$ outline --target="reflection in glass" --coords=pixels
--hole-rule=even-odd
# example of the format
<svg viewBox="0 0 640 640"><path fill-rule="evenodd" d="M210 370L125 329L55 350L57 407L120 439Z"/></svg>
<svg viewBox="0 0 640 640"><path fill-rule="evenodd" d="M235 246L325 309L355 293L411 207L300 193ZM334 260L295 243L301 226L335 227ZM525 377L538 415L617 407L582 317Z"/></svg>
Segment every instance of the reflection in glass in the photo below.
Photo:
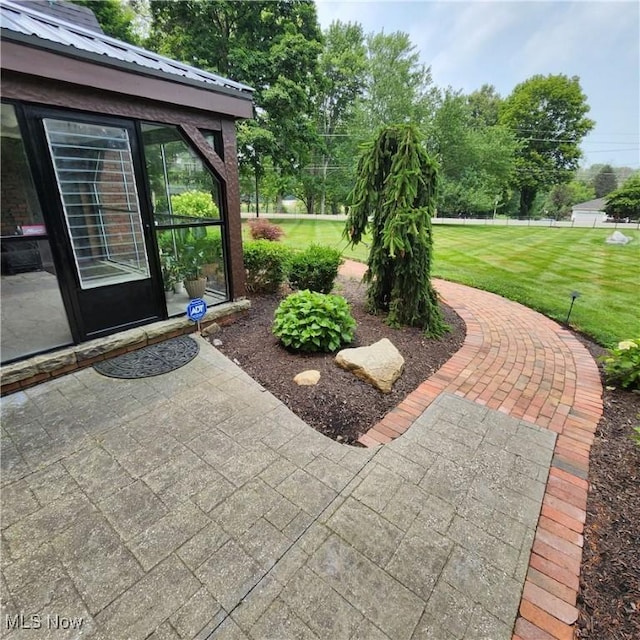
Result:
<svg viewBox="0 0 640 640"><path fill-rule="evenodd" d="M82 289L149 278L149 267L144 239L128 131L124 128L49 119L43 119L45 130L63 206L65 218Z"/></svg>
<svg viewBox="0 0 640 640"><path fill-rule="evenodd" d="M199 281L200 291L205 290L204 298L210 306L229 300L225 263L224 234L220 205L220 184L197 154L182 137L176 127L152 124L142 124L144 151L151 193L162 274L169 315L183 314L187 303L197 289L195 282ZM187 285L186 292L184 282L194 282Z"/></svg>
<svg viewBox="0 0 640 640"><path fill-rule="evenodd" d="M1 334L0 359L3 363L68 344L73 342L57 279L46 230L13 106L2 103L0 136L1 160L1 206L2 213L1 274Z"/></svg>
<svg viewBox="0 0 640 640"><path fill-rule="evenodd" d="M220 218L220 186L218 181L208 170L200 158L187 144L180 135L176 127L151 124L143 124L142 128L145 154L155 220L157 225L167 225L190 224L194 222L218 222Z"/></svg>

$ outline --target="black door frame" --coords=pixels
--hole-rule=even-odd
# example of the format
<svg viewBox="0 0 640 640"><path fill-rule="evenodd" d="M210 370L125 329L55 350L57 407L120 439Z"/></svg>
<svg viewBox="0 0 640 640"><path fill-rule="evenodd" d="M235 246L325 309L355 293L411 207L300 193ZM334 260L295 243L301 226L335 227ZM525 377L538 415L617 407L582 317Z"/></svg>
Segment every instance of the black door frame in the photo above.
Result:
<svg viewBox="0 0 640 640"><path fill-rule="evenodd" d="M51 240L51 248L61 291L73 338L76 343L168 318L162 283L160 264L149 201L144 164L139 138L139 130L136 120L64 109L22 104L20 119L27 135L23 136L36 187ZM149 284L150 288L149 307L153 313L121 323L99 328L89 327L80 297L83 292L75 265L75 260L58 185L44 130L43 118L74 121L89 124L120 127L128 131L138 202L150 273ZM117 287L123 287L127 283L96 287L111 300L117 300Z"/></svg>

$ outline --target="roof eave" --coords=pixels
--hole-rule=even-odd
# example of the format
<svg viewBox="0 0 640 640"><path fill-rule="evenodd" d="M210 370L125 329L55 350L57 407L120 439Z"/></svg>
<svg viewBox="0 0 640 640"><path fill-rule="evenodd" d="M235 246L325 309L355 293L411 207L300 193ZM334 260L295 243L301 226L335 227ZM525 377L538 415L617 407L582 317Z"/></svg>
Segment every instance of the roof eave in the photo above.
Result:
<svg viewBox="0 0 640 640"><path fill-rule="evenodd" d="M82 50L77 48L21 33L2 28L0 32L0 40L10 41L38 49L50 51L74 59L91 62L139 75L158 78L167 81L187 85L214 92L228 95L253 102L253 92L243 91L209 82L199 81L175 74L149 68L133 63L112 58L104 54L99 54Z"/></svg>

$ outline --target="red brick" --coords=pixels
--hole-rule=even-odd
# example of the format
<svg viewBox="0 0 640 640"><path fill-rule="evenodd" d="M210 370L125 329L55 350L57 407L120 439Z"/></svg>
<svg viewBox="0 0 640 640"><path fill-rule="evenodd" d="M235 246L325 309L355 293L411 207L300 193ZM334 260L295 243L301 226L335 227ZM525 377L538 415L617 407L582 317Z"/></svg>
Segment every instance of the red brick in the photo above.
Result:
<svg viewBox="0 0 640 640"><path fill-rule="evenodd" d="M376 431L384 434L392 439L394 439L403 433L404 433L404 430L401 430L390 424L385 424L384 420L375 425L373 428Z"/></svg>
<svg viewBox="0 0 640 640"><path fill-rule="evenodd" d="M585 511L560 499L560 498L551 495L547 492L544 497L543 501L543 505L547 505L559 511L580 522L584 523L586 518Z"/></svg>
<svg viewBox="0 0 640 640"><path fill-rule="evenodd" d="M523 618L519 617L516 622L515 629L516 633L524 640L557 640L553 636L544 631Z"/></svg>
<svg viewBox="0 0 640 640"><path fill-rule="evenodd" d="M540 540L568 556L575 559L580 560L582 556L582 548L543 528L539 528L536 534L536 538Z"/></svg>
<svg viewBox="0 0 640 640"><path fill-rule="evenodd" d="M530 567L527 575L527 579L571 605L575 606L577 598L577 592L571 588L557 581L534 568Z"/></svg>
<svg viewBox="0 0 640 640"><path fill-rule="evenodd" d="M369 448L379 446L381 443L376 440L375 440L366 433L367 434L364 434L358 438L358 442L359 442Z"/></svg>
<svg viewBox="0 0 640 640"><path fill-rule="evenodd" d="M582 533L584 529L584 525L583 523L548 505L544 504L543 505L541 513L550 519L561 524L578 533Z"/></svg>
<svg viewBox="0 0 640 640"><path fill-rule="evenodd" d="M538 524L538 526L566 540L577 546L582 548L584 543L584 539L582 535L559 523L541 514Z"/></svg>
<svg viewBox="0 0 640 640"><path fill-rule="evenodd" d="M526 600L522 600L520 608L520 615L534 625L545 631L554 638L558 640L573 640L574 636L573 631L573 627L563 622Z"/></svg>
<svg viewBox="0 0 640 640"><path fill-rule="evenodd" d="M0 393L3 396L12 393L21 389L20 380L9 384L2 385Z"/></svg>
<svg viewBox="0 0 640 640"><path fill-rule="evenodd" d="M374 427L368 431L366 435L370 436L374 440L381 444L385 444L391 442L391 438L380 432Z"/></svg>
<svg viewBox="0 0 640 640"><path fill-rule="evenodd" d="M543 541L536 535L532 549L536 553L573 573L577 576L579 575L581 561L565 554Z"/></svg>
<svg viewBox="0 0 640 640"><path fill-rule="evenodd" d="M526 581L522 597L566 624L570 625L574 624L578 616L578 610L573 606L530 581Z"/></svg>
<svg viewBox="0 0 640 640"><path fill-rule="evenodd" d="M550 475L560 478L568 482L584 489L588 490L589 485L588 481L573 475L561 469L553 466L550 470Z"/></svg>

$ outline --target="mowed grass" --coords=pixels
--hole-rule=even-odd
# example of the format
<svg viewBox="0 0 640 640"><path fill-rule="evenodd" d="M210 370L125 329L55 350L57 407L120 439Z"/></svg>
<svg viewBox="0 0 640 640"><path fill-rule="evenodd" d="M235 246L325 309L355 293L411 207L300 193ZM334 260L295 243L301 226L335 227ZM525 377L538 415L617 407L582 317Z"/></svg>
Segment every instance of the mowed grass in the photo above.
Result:
<svg viewBox="0 0 640 640"><path fill-rule="evenodd" d="M623 232L634 240L625 246L609 245L604 242L614 229L466 226L433 225L434 253L433 275L496 293L537 310L562 323L566 319L573 290L580 293L571 313L570 324L604 346L612 346L621 340L640 336L640 233L637 229ZM344 222L311 219L293 220L272 220L281 226L286 234L282 241L295 248L303 248L314 242L339 248L346 257L362 261L367 260L368 248L362 244L352 249L342 237Z"/></svg>

